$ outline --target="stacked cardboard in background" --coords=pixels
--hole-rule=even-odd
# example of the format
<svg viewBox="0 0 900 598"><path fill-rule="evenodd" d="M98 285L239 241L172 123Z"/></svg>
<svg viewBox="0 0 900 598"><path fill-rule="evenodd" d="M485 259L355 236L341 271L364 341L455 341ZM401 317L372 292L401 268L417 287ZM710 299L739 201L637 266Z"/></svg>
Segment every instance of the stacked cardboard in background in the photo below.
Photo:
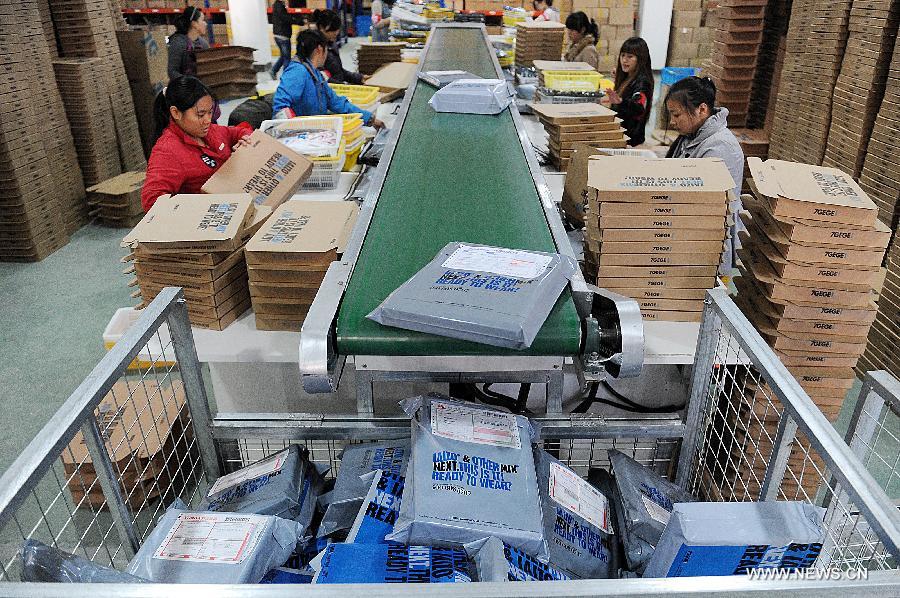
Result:
<svg viewBox="0 0 900 598"><path fill-rule="evenodd" d="M226 46L213 48L197 52L197 77L206 84L219 100L251 96L256 94L257 77L253 65L253 49L239 46Z"/></svg>
<svg viewBox="0 0 900 598"><path fill-rule="evenodd" d="M124 173L87 189L88 194L88 203L92 209L92 214L105 226L121 228L130 228L136 226L142 218L144 213L141 202L141 191L146 175L144 171Z"/></svg>
<svg viewBox="0 0 900 598"><path fill-rule="evenodd" d="M870 326L875 317L874 289L880 286L880 267L891 232L878 220L876 207L849 175L835 169L770 160L765 162L750 158L753 195L744 197L745 220L749 233L741 253L743 277L736 279L739 305L792 374L830 420L837 419L845 395L855 380L853 369L865 349Z"/></svg>
<svg viewBox="0 0 900 598"><path fill-rule="evenodd" d="M702 67L712 53L712 35L715 29L715 19L717 4L714 0L674 0L673 11L669 41L668 58L666 62L666 66L687 67Z"/></svg>
<svg viewBox="0 0 900 598"><path fill-rule="evenodd" d="M97 58L100 62L96 68L102 107L111 114L116 134L116 147L121 167L113 175L146 168L146 162L130 90L116 36L117 29L121 29L124 22L120 11L114 16L109 0L49 0L61 55L65 58ZM97 184L106 178L93 179L85 173L85 182L89 185ZM76 112L84 108L66 103L67 113Z"/></svg>
<svg viewBox="0 0 900 598"><path fill-rule="evenodd" d="M371 75L382 66L389 63L398 62L402 61L401 53L406 44L398 42L364 42L359 45L357 52L357 58L358 72L364 75Z"/></svg>
<svg viewBox="0 0 900 598"><path fill-rule="evenodd" d="M785 57L771 131L770 157L809 164L822 164L831 122L832 99L848 35L847 27L852 0L835 0L828 2L813 0L794 0L791 10Z"/></svg>
<svg viewBox="0 0 900 598"><path fill-rule="evenodd" d="M734 183L724 163L717 159L663 160L616 156L596 156L589 159L587 211L585 215L585 277L600 286L637 299L644 320L700 322L706 290L715 287L725 239L728 191L734 188Z"/></svg>
<svg viewBox="0 0 900 598"><path fill-rule="evenodd" d="M56 49L47 7L33 1L0 5L0 142L0 261L35 261L43 259L67 243L69 236L86 222L87 212L84 200L84 187L69 126L57 88L51 61Z"/></svg>
<svg viewBox="0 0 900 598"><path fill-rule="evenodd" d="M884 96L874 124L859 182L878 207L880 220L896 231L900 217L900 155L897 151L897 132L900 128L900 44L896 44L891 62Z"/></svg>
<svg viewBox="0 0 900 598"><path fill-rule="evenodd" d="M278 207L263 227L255 234L246 247L246 256L250 293L257 329L299 331L329 266L343 250L358 215L358 208L354 202L326 202L291 200Z"/></svg>
<svg viewBox="0 0 900 598"><path fill-rule="evenodd" d="M875 370L887 370L900 379L900 240L900 236L895 235L885 260L886 275L878 302L878 311L869 333L866 349L857 366L857 371L861 377L865 372Z"/></svg>
<svg viewBox="0 0 900 598"><path fill-rule="evenodd" d="M166 30L161 28L130 31L118 31L117 36L119 47L122 54L128 80L130 86L144 152L148 158L152 149L154 124L153 119L153 105L157 94L163 90L168 80L167 63L168 53L166 47Z"/></svg>
<svg viewBox="0 0 900 598"><path fill-rule="evenodd" d="M849 34L839 76L833 94L831 125L823 164L841 169L858 179L862 170L867 146L884 93L900 17L900 0L855 0L852 5L848 27Z"/></svg>
<svg viewBox="0 0 900 598"><path fill-rule="evenodd" d="M562 55L565 31L565 26L560 23L542 21L522 23L516 26L515 49L515 66L532 67L534 60L560 60Z"/></svg>
<svg viewBox="0 0 900 598"><path fill-rule="evenodd" d="M751 94L756 73L757 58L762 40L766 0L721 0L717 10L713 52L709 62L703 71L712 78L717 88L716 102L729 110L728 122L730 126L739 127L746 126Z"/></svg>
<svg viewBox="0 0 900 598"><path fill-rule="evenodd" d="M132 248L133 269L144 305L149 304L165 286L180 286L184 288L189 317L193 326L222 330L250 308L250 301L243 247L272 211L267 207L256 208L249 194L181 195L160 197L140 222L124 239L123 245Z"/></svg>
<svg viewBox="0 0 900 598"><path fill-rule="evenodd" d="M765 10L765 16L762 41L759 48L754 81L750 100L747 126L754 129L764 128L770 105L774 108L774 101L773 90L777 88L777 84L783 62L783 51L780 51L786 34L790 15L790 0L769 0Z"/></svg>
<svg viewBox="0 0 900 598"><path fill-rule="evenodd" d="M565 172L577 144L587 144L594 147L613 148L626 148L625 132L621 125L621 121L612 110L598 104L587 103L583 104L533 104L532 107L549 136L548 147L551 163L560 171Z"/></svg>

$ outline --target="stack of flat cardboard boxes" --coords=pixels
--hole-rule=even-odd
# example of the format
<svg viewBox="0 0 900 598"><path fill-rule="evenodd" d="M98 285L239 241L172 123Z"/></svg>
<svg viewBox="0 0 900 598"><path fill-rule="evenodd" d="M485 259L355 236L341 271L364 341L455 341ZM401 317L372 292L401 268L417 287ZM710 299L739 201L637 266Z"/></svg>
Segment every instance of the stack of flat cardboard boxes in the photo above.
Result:
<svg viewBox="0 0 900 598"><path fill-rule="evenodd" d="M621 121L612 110L598 104L587 103L583 104L533 104L532 107L549 136L548 147L551 162L560 171L566 171L576 144L580 143L602 148L625 148L626 144L625 132L621 125Z"/></svg>
<svg viewBox="0 0 900 598"><path fill-rule="evenodd" d="M891 231L877 220L876 207L849 175L835 169L771 160L765 162L751 158L750 166L753 177L753 195L744 197L745 220L749 233L742 251L742 276L736 280L739 305L786 366L827 417L833 421L837 418L845 395L855 380L853 369L866 346L866 338L876 310L872 291L880 285L880 267Z"/></svg>
<svg viewBox="0 0 900 598"><path fill-rule="evenodd" d="M862 170L867 146L885 89L900 18L900 2L893 0L868 0L853 3L848 26L849 34L840 72L833 93L832 114L827 146L822 164L838 168L858 178Z"/></svg>
<svg viewBox="0 0 900 598"><path fill-rule="evenodd" d="M515 65L523 67L532 67L534 60L560 60L562 55L565 31L565 26L560 23L541 21L523 23L516 26L515 49Z"/></svg>
<svg viewBox="0 0 900 598"><path fill-rule="evenodd" d="M704 72L714 80L717 88L716 102L729 110L728 122L730 126L742 127L746 126L751 93L756 72L756 61L763 36L764 16L767 0L720 0L716 13L716 28L713 36L714 48L709 62L704 68Z"/></svg>
<svg viewBox="0 0 900 598"><path fill-rule="evenodd" d="M131 228L137 225L143 217L144 213L141 202L141 190L147 173L141 171L124 173L87 189L88 195L88 203L92 210L92 214L102 225L119 228Z"/></svg>
<svg viewBox="0 0 900 598"><path fill-rule="evenodd" d="M880 370L887 370L900 379L900 240L900 236L895 235L885 261L886 277L878 299L878 311L869 333L867 347L857 366L860 375L867 371Z"/></svg>
<svg viewBox="0 0 900 598"><path fill-rule="evenodd" d="M299 331L329 266L343 250L357 217L358 209L354 202L326 202L291 200L278 207L264 226L255 234L246 247L246 256L250 293L257 329Z"/></svg>
<svg viewBox="0 0 900 598"><path fill-rule="evenodd" d="M167 63L166 32L164 28L158 27L150 30L118 31L117 35L119 47L122 54L130 87L145 155L149 157L153 141L153 104L158 93L162 91L168 80Z"/></svg>
<svg viewBox="0 0 900 598"><path fill-rule="evenodd" d="M250 301L243 247L272 211L266 207L256 208L249 194L224 194L220 195L181 195L160 197L142 220L124 239L123 245L132 248L133 267L144 304L149 304L165 286L180 286L184 288L190 320L193 326L222 330L250 308Z"/></svg>
<svg viewBox="0 0 900 598"><path fill-rule="evenodd" d="M770 107L774 108L777 86L783 63L783 45L790 13L790 0L769 0L766 7L762 41L759 48L755 77L750 102L747 126L754 129L764 128Z"/></svg>
<svg viewBox="0 0 900 598"><path fill-rule="evenodd" d="M402 50L406 45L405 43L395 42L364 42L359 45L357 52L357 59L358 71L364 75L371 75L382 66L389 63L398 62L402 62Z"/></svg>
<svg viewBox="0 0 900 598"><path fill-rule="evenodd" d="M197 57L197 77L202 80L219 99L226 99L251 96L256 94L256 87L257 79L253 64L253 49L239 46L224 46L204 50L196 53Z"/></svg>
<svg viewBox="0 0 900 598"><path fill-rule="evenodd" d="M100 93L103 95L102 106L112 117L116 135L115 147L120 161L120 169L109 176L126 171L136 171L146 167L146 161L126 73L115 32L123 23L121 13L113 15L109 0L50 0L50 7L62 58L97 58L100 62L96 68ZM93 180L84 175L89 186L98 183L108 177ZM66 102L66 113L79 110L79 106L71 106ZM59 90L66 95L66 89Z"/></svg>
<svg viewBox="0 0 900 598"><path fill-rule="evenodd" d="M668 57L666 66L687 67L702 67L704 63L712 53L712 35L715 23L714 18L709 16L715 14L716 4L706 0L674 0L669 42Z"/></svg>
<svg viewBox="0 0 900 598"><path fill-rule="evenodd" d="M734 183L724 163L717 159L668 160L613 156L595 156L588 163L588 199L585 220L585 276L599 286L636 299L645 320L700 322L706 290L717 286L716 275L726 236L728 194Z"/></svg>
<svg viewBox="0 0 900 598"><path fill-rule="evenodd" d="M847 27L852 0L835 0L828 2L813 0L794 0L791 10L785 57L772 126L770 158L810 164L822 164L831 121L832 100L848 34Z"/></svg>
<svg viewBox="0 0 900 598"><path fill-rule="evenodd" d="M890 227L896 231L900 217L900 155L896 150L897 132L900 128L900 44L896 44L892 58L884 96L869 141L859 184L873 200L879 209L879 218Z"/></svg>

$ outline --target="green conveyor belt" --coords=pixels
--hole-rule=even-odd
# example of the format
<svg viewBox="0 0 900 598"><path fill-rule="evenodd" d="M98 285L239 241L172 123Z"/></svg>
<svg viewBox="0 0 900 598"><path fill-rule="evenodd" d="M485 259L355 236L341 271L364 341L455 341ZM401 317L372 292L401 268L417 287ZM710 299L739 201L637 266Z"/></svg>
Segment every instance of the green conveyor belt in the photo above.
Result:
<svg viewBox="0 0 900 598"><path fill-rule="evenodd" d="M556 248L509 109L496 116L435 113L427 103L436 90L420 81L414 91L409 110L367 233L340 308L337 323L338 353L345 355L577 355L580 343L580 322L569 289L562 294L529 350L515 351L383 326L364 318L392 292L425 265L449 242L459 241L521 249L555 252ZM422 69L429 70L462 69L487 78L496 78L489 48L480 29L437 29L432 30L432 41Z"/></svg>

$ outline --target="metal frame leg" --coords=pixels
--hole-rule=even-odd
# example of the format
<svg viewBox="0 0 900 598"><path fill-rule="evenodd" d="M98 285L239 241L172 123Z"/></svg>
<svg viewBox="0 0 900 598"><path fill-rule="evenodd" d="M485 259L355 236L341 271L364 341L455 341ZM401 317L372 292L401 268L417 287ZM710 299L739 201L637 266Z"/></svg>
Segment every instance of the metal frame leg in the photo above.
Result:
<svg viewBox="0 0 900 598"><path fill-rule="evenodd" d="M364 417L370 417L374 416L374 381L375 377L373 373L362 369L356 369L356 385L357 415Z"/></svg>
<svg viewBox="0 0 900 598"><path fill-rule="evenodd" d="M772 501L776 500L785 474L798 427L794 419L789 414L784 414L779 422L775 442L775 447L767 465L765 476L760 493L759 501Z"/></svg>
<svg viewBox="0 0 900 598"><path fill-rule="evenodd" d="M564 388L564 372L560 369L549 372L546 388L547 397L546 398L546 414L562 414L562 404Z"/></svg>

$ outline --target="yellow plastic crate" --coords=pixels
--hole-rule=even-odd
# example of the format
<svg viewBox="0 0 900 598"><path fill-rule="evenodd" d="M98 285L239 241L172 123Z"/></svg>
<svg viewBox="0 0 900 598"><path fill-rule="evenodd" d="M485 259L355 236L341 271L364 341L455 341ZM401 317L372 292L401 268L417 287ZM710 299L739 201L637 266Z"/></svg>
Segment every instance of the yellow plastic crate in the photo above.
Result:
<svg viewBox="0 0 900 598"><path fill-rule="evenodd" d="M339 84L329 84L332 89L336 94L344 96L352 103L358 106L361 104L370 104L378 100L379 88L371 86Z"/></svg>
<svg viewBox="0 0 900 598"><path fill-rule="evenodd" d="M595 92L600 89L600 85L604 78L597 71L544 71L542 74L545 87L556 90L563 91L574 91Z"/></svg>

